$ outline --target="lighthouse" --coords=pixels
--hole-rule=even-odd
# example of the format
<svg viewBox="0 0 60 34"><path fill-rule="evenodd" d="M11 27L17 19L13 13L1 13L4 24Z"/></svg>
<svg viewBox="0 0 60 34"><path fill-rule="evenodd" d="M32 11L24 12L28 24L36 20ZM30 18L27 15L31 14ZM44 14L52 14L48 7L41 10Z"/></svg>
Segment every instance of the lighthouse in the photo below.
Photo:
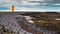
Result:
<svg viewBox="0 0 60 34"><path fill-rule="evenodd" d="M14 4L12 7L12 13L14 13Z"/></svg>

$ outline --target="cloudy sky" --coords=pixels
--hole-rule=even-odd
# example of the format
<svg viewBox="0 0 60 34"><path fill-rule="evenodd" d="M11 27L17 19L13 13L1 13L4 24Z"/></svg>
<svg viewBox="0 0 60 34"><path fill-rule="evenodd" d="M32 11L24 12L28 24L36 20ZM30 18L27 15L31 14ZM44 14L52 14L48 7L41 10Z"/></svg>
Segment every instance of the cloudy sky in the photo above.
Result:
<svg viewBox="0 0 60 34"><path fill-rule="evenodd" d="M60 11L60 0L0 0L0 10L11 10L11 6L14 5L15 6L15 10L20 10L24 11L27 10L27 11L29 10L32 11L30 10L34 11L32 10L38 11L42 10L41 11L45 10L45 11L47 10L54 11L52 10L56 11L54 10L58 11L56 10Z"/></svg>

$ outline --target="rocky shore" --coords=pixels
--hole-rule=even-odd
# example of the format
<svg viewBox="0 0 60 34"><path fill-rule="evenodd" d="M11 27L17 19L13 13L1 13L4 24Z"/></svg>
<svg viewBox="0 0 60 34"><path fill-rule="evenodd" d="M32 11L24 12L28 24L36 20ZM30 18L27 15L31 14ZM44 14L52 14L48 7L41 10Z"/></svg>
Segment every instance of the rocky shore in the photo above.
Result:
<svg viewBox="0 0 60 34"><path fill-rule="evenodd" d="M38 20L40 19L39 16L36 15L36 14L31 14L30 16L29 14L26 15L25 13L24 15L21 14L22 15L14 13L14 14L10 13L9 14L0 14L0 34L5 34L6 33L6 34L59 34L59 33L57 33L57 31L54 31L54 30L49 30L49 29L47 29L45 27L40 27L41 25L40 23L38 24ZM44 15L43 17L41 17L42 16L42 13L40 17L41 17L41 19L43 18L46 19L44 18L47 14ZM39 22L42 22L43 23L42 25L45 23L44 21L42 22L42 20L39 21ZM35 22L34 20L36 20ZM50 16L51 17L51 15ZM38 18L36 19L36 18ZM39 19L37 20L37 19ZM56 15L56 14L55 14ZM44 22L44 23L43 23ZM46 22L47 23L47 22ZM54 23L53 23L54 24ZM37 24L38 24L38 25ZM40 25L39 24L40 24ZM46 25L45 26L46 26Z"/></svg>

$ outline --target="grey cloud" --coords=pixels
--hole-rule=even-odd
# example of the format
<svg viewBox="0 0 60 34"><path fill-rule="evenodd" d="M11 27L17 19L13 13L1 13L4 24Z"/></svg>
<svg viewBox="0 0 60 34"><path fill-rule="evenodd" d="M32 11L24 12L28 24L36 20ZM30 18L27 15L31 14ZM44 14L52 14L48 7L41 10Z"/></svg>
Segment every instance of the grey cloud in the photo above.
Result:
<svg viewBox="0 0 60 34"><path fill-rule="evenodd" d="M60 0L43 0L46 2L56 3L60 3Z"/></svg>
<svg viewBox="0 0 60 34"><path fill-rule="evenodd" d="M52 2L56 3L60 3L60 0L55 0Z"/></svg>
<svg viewBox="0 0 60 34"><path fill-rule="evenodd" d="M30 1L33 2L44 3L60 3L60 0L45 0L41 1Z"/></svg>

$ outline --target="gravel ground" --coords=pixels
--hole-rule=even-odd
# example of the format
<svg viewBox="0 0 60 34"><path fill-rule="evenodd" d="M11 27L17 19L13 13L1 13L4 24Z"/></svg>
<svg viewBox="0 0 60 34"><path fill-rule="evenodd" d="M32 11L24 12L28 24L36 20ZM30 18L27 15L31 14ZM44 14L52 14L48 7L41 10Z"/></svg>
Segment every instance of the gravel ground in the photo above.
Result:
<svg viewBox="0 0 60 34"><path fill-rule="evenodd" d="M20 27L17 23L17 20L13 17L17 15L12 14L14 15L10 14L1 14L0 17L0 24L2 25L7 29L9 29L15 32L16 32L16 34L33 34L31 33L30 33L21 28ZM0 26L0 28L1 28L1 27ZM18 32L19 30L19 33Z"/></svg>

